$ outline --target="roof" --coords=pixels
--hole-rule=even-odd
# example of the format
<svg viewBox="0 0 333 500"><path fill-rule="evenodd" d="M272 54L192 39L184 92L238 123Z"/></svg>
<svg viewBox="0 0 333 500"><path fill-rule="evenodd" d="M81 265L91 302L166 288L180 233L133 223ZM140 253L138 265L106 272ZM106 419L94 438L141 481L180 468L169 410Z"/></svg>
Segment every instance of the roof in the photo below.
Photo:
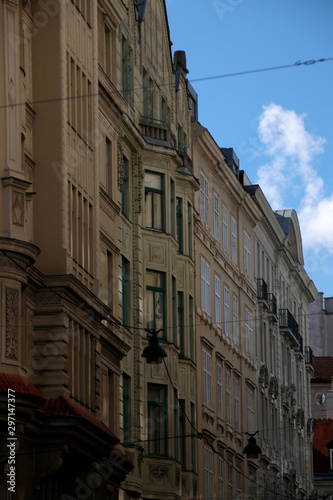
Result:
<svg viewBox="0 0 333 500"><path fill-rule="evenodd" d="M39 412L49 417L77 417L82 419L82 423L87 423L97 428L114 439L117 443L120 441L111 431L107 426L84 410L82 410L75 406L65 398L61 396L57 398L48 400L43 406L39 408Z"/></svg>
<svg viewBox="0 0 333 500"><path fill-rule="evenodd" d="M330 471L330 466L329 453L327 445L331 445L331 442L333 438L333 419L314 419L314 428L313 451L313 469L314 473L326 473Z"/></svg>
<svg viewBox="0 0 333 500"><path fill-rule="evenodd" d="M15 395L26 395L38 400L40 405L47 400L26 378L22 376L16 374L0 373L0 393L7 393L9 388L15 391Z"/></svg>
<svg viewBox="0 0 333 500"><path fill-rule="evenodd" d="M311 382L331 382L333 375L333 357L318 357L314 356L314 377Z"/></svg>

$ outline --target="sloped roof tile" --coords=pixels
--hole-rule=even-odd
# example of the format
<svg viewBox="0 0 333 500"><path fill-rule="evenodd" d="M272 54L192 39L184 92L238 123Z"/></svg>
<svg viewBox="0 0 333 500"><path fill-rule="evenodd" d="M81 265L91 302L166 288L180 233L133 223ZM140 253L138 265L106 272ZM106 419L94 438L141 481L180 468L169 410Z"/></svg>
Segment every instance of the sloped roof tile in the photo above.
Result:
<svg viewBox="0 0 333 500"><path fill-rule="evenodd" d="M322 382L326 381L330 382L333 376L333 357L314 357L314 377L313 382Z"/></svg>
<svg viewBox="0 0 333 500"><path fill-rule="evenodd" d="M313 451L313 467L314 473L324 473L329 472L330 468L329 454L327 445L332 441L333 435L333 419L314 419L314 428Z"/></svg>
<svg viewBox="0 0 333 500"><path fill-rule="evenodd" d="M2 372L0 374L0 393L7 393L8 389L12 389L16 395L24 395L31 396L38 399L41 403L46 401L46 399L26 378L22 376L15 374L10 374Z"/></svg>

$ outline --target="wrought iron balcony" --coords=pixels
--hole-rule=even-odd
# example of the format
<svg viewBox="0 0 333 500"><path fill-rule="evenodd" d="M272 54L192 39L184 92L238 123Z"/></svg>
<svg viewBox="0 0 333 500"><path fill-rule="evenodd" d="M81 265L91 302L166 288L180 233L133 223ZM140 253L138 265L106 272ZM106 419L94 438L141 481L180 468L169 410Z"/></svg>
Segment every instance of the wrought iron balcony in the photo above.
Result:
<svg viewBox="0 0 333 500"><path fill-rule="evenodd" d="M171 131L169 125L166 121L153 118L154 117L141 116L140 121L142 135L147 138L151 139L154 141L158 141L169 144L174 148L176 147L176 141L175 137Z"/></svg>
<svg viewBox="0 0 333 500"><path fill-rule="evenodd" d="M305 364L309 367L313 369L313 352L310 346L305 346L304 350L305 358Z"/></svg>
<svg viewBox="0 0 333 500"><path fill-rule="evenodd" d="M303 343L302 338L299 333L298 324L293 316L288 309L279 309L279 327L282 332L290 341L293 348L298 348L298 350L303 349Z"/></svg>
<svg viewBox="0 0 333 500"><path fill-rule="evenodd" d="M277 301L275 295L272 293L268 293L268 299L267 297L268 307L268 313L277 317Z"/></svg>
<svg viewBox="0 0 333 500"><path fill-rule="evenodd" d="M268 296L267 283L262 278L258 278L260 279L257 279L257 296L258 300L263 300L267 302Z"/></svg>

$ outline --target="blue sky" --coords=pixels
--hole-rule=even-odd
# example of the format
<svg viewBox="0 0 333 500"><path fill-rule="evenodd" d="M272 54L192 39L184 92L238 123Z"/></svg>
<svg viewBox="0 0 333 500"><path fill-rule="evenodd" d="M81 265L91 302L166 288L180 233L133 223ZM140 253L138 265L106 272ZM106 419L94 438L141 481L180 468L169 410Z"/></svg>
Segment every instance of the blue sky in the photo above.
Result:
<svg viewBox="0 0 333 500"><path fill-rule="evenodd" d="M199 95L199 121L207 128L221 147L233 147L240 160L240 168L245 170L252 183L259 183L273 209L294 208L298 213L302 234L305 268L318 289L326 297L333 296L333 99L333 60L283 69L210 80L196 81L201 78L263 68L267 68L333 57L333 2L328 0L166 0L171 39L173 43L172 50L185 50L187 55L188 77Z"/></svg>

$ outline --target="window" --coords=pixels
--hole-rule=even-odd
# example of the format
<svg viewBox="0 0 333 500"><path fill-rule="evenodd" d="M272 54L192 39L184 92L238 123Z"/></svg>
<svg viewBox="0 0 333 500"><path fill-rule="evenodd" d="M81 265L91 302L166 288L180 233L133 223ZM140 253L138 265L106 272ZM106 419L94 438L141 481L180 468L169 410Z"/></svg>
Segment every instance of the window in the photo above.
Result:
<svg viewBox="0 0 333 500"><path fill-rule="evenodd" d="M214 208L214 236L218 241L219 239L219 214L218 197L214 194L213 204Z"/></svg>
<svg viewBox="0 0 333 500"><path fill-rule="evenodd" d="M193 255L193 243L192 245L193 238L193 234L192 226L193 228L192 217L192 206L189 202L188 205L188 254L191 259Z"/></svg>
<svg viewBox="0 0 333 500"><path fill-rule="evenodd" d="M123 36L122 41L122 86L123 94L127 101L133 106L134 102L134 88L133 55L133 50L129 45L127 40Z"/></svg>
<svg viewBox="0 0 333 500"><path fill-rule="evenodd" d="M112 253L107 250L107 304L110 309L113 310L113 292L114 288L113 277L114 273L113 272L113 257Z"/></svg>
<svg viewBox="0 0 333 500"><path fill-rule="evenodd" d="M205 261L202 257L201 260L201 307L203 311L210 315L210 266Z"/></svg>
<svg viewBox="0 0 333 500"><path fill-rule="evenodd" d="M215 322L218 327L221 328L221 305L220 286L220 280L216 275L215 277Z"/></svg>
<svg viewBox="0 0 333 500"><path fill-rule="evenodd" d="M236 345L238 345L238 302L236 297L233 297L233 340Z"/></svg>
<svg viewBox="0 0 333 500"><path fill-rule="evenodd" d="M251 251L251 243L250 238L246 232L244 230L244 272L246 276L250 277Z"/></svg>
<svg viewBox="0 0 333 500"><path fill-rule="evenodd" d="M184 296L183 292L179 291L178 294L178 344L180 348L180 356L184 356Z"/></svg>
<svg viewBox="0 0 333 500"><path fill-rule="evenodd" d="M177 305L176 301L177 299L176 284L176 280L172 275L172 310L173 330L173 343L178 346L177 341L178 343L177 334Z"/></svg>
<svg viewBox="0 0 333 500"><path fill-rule="evenodd" d="M222 381L222 365L218 362L216 366L217 370L217 415L220 419L221 418L223 417L223 402Z"/></svg>
<svg viewBox="0 0 333 500"><path fill-rule="evenodd" d="M218 457L218 500L223 500L224 498L224 487L223 474L224 468L223 459L220 457Z"/></svg>
<svg viewBox="0 0 333 500"><path fill-rule="evenodd" d="M105 164L106 186L106 192L111 198L112 194L112 147L110 139L107 136L105 139Z"/></svg>
<svg viewBox="0 0 333 500"><path fill-rule="evenodd" d="M200 216L205 224L208 225L208 182L205 177L201 174L200 175Z"/></svg>
<svg viewBox="0 0 333 500"><path fill-rule="evenodd" d="M122 297L123 319L123 325L127 325L131 324L130 319L130 292L131 288L130 271L130 263L126 258L122 257Z"/></svg>
<svg viewBox="0 0 333 500"><path fill-rule="evenodd" d="M165 278L164 273L160 273L155 271L146 271L146 308L147 328L152 329L163 329L163 332L158 335L164 339L164 324L165 302Z"/></svg>
<svg viewBox="0 0 333 500"><path fill-rule="evenodd" d="M111 78L112 57L111 44L111 32L108 26L104 25L104 63L103 67L104 71L109 78Z"/></svg>
<svg viewBox="0 0 333 500"><path fill-rule="evenodd" d="M174 412L173 414L174 418L174 436L178 436L179 434L178 428L179 420L179 404L178 400L177 391L178 390L174 389L174 404L173 408ZM175 437L174 442L174 455L176 460L180 459L179 458L179 445L178 438L176 439Z"/></svg>
<svg viewBox="0 0 333 500"><path fill-rule="evenodd" d="M255 432L254 425L254 391L252 388L248 387L246 388L247 400L247 425L248 431L249 433L254 432Z"/></svg>
<svg viewBox="0 0 333 500"><path fill-rule="evenodd" d="M240 396L239 383L239 379L238 377L234 379L234 402L235 422L235 429L240 432Z"/></svg>
<svg viewBox="0 0 333 500"><path fill-rule="evenodd" d="M170 122L170 108L167 104L167 102L162 96L161 101L161 117L163 124L169 126Z"/></svg>
<svg viewBox="0 0 333 500"><path fill-rule="evenodd" d="M163 230L163 175L147 171L145 173L145 226L152 229Z"/></svg>
<svg viewBox="0 0 333 500"><path fill-rule="evenodd" d="M241 500L243 498L242 495L242 488L241 473L240 471L236 471L236 489L237 493L236 494L236 498L237 500Z"/></svg>
<svg viewBox="0 0 333 500"><path fill-rule="evenodd" d="M333 470L333 449L331 448L329 448L329 452L330 464L330 470Z"/></svg>
<svg viewBox="0 0 333 500"><path fill-rule="evenodd" d="M223 226L223 249L226 251L228 251L228 233L227 214L227 209L224 205L222 210Z"/></svg>
<svg viewBox="0 0 333 500"><path fill-rule="evenodd" d="M212 384L211 361L211 354L202 347L202 361L203 383L203 404L212 409Z"/></svg>
<svg viewBox="0 0 333 500"><path fill-rule="evenodd" d="M166 442L167 434L168 417L167 406L167 389L165 386L154 384L148 384L148 453L161 456L167 456L167 440Z"/></svg>
<svg viewBox="0 0 333 500"><path fill-rule="evenodd" d="M196 473L196 436L194 435L192 436L191 437L191 470ZM191 402L191 428L194 429L196 428L195 413L195 407L194 403Z"/></svg>
<svg viewBox="0 0 333 500"><path fill-rule="evenodd" d="M170 182L170 207L171 227L171 234L175 239L176 237L176 230L175 221L176 217L175 202L175 183L173 179L171 179Z"/></svg>
<svg viewBox="0 0 333 500"><path fill-rule="evenodd" d="M179 400L179 424L180 446L180 460L182 467L186 467L186 428L185 413L186 415L185 408L185 401L186 400L183 399Z"/></svg>
<svg viewBox="0 0 333 500"><path fill-rule="evenodd" d="M71 342L70 357L69 363L71 378L71 396L85 406L94 410L95 408L95 387L96 365L96 339L84 328L75 321L71 320L69 325L70 333L69 337Z"/></svg>
<svg viewBox="0 0 333 500"><path fill-rule="evenodd" d="M208 499L213 499L213 451L208 448L204 447L204 484L205 498Z"/></svg>
<svg viewBox="0 0 333 500"><path fill-rule="evenodd" d="M253 340L252 321L252 315L250 311L246 308L245 309L245 342L246 352L252 359L253 357Z"/></svg>
<svg viewBox="0 0 333 500"><path fill-rule="evenodd" d="M122 188L122 213L127 217L129 217L130 198L129 181L129 160L123 154L123 167Z"/></svg>
<svg viewBox="0 0 333 500"><path fill-rule="evenodd" d="M194 361L194 334L193 315L193 297L189 295L189 332L190 352L190 359Z"/></svg>
<svg viewBox="0 0 333 500"><path fill-rule="evenodd" d="M176 215L177 235L177 240L178 244L177 248L177 252L182 253L183 253L183 213L182 202L182 198L177 197L176 200Z"/></svg>
<svg viewBox="0 0 333 500"><path fill-rule="evenodd" d="M228 371L226 371L226 420L228 424L231 424L231 389L230 376L230 372Z"/></svg>
<svg viewBox="0 0 333 500"><path fill-rule="evenodd" d="M228 497L229 499L233 499L233 469L231 465L228 465Z"/></svg>
<svg viewBox="0 0 333 500"><path fill-rule="evenodd" d="M130 441L131 437L131 423L130 419L131 413L131 379L128 375L124 373L123 376L123 424L124 442Z"/></svg>
<svg viewBox="0 0 333 500"><path fill-rule="evenodd" d="M232 261L236 263L236 240L237 236L236 229L236 221L232 216L231 219L231 253Z"/></svg>
<svg viewBox="0 0 333 500"><path fill-rule="evenodd" d="M143 113L144 117L149 118L154 118L154 84L152 80L145 69L143 69Z"/></svg>
<svg viewBox="0 0 333 500"><path fill-rule="evenodd" d="M115 411L115 392L116 388L115 383L116 378L118 384L118 378L102 361L101 365L100 376L101 398L101 419L104 424L112 430L114 430L117 426Z"/></svg>
<svg viewBox="0 0 333 500"><path fill-rule="evenodd" d="M224 329L225 333L229 338L229 291L227 287L224 287Z"/></svg>

